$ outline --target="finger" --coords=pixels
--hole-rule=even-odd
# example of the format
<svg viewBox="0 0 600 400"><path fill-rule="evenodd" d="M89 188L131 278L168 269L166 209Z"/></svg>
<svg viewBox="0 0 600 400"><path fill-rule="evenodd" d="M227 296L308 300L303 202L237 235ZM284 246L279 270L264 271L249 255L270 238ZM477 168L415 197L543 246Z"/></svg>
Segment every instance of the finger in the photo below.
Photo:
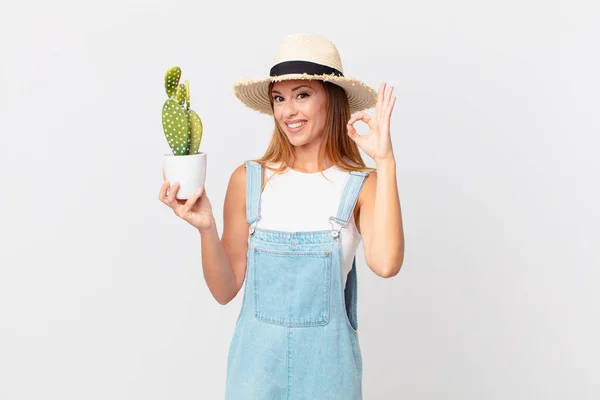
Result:
<svg viewBox="0 0 600 400"><path fill-rule="evenodd" d="M199 198L203 195L204 191L204 188L195 191L192 196L190 196L182 207L181 211L184 213L188 213Z"/></svg>
<svg viewBox="0 0 600 400"><path fill-rule="evenodd" d="M360 120L366 123L369 127L369 128L373 128L373 126L371 122L372 121L372 117L368 114L365 112L361 112L355 116L352 121L354 121L352 123L356 122L356 121Z"/></svg>
<svg viewBox="0 0 600 400"><path fill-rule="evenodd" d="M358 120L362 120L366 123L369 124L369 121L370 123L372 117L367 113L363 111L364 112L360 112L351 117L351 118L348 123L348 124L352 124L356 121Z"/></svg>
<svg viewBox="0 0 600 400"><path fill-rule="evenodd" d="M353 125L349 124L347 126L347 132L351 139L355 141L356 142L360 141L362 137L356 130Z"/></svg>
<svg viewBox="0 0 600 400"><path fill-rule="evenodd" d="M386 89L386 83L382 82L380 85L378 93L378 98L376 108L376 114L375 112L376 117L379 117L381 110L383 106L385 87Z"/></svg>
<svg viewBox="0 0 600 400"><path fill-rule="evenodd" d="M165 176L164 168L162 168L162 175L164 181L166 179Z"/></svg>
<svg viewBox="0 0 600 400"><path fill-rule="evenodd" d="M387 115L388 119L391 117L391 114L395 104L396 98L396 96L393 96L391 99L391 100L388 113Z"/></svg>
<svg viewBox="0 0 600 400"><path fill-rule="evenodd" d="M356 116L358 115L354 114L356 115L352 115L350 119L349 119L347 124L349 125L353 124L356 120Z"/></svg>
<svg viewBox="0 0 600 400"><path fill-rule="evenodd" d="M371 117L368 113L364 112L361 112L360 115L360 119L366 123L370 126L370 122L372 118Z"/></svg>
<svg viewBox="0 0 600 400"><path fill-rule="evenodd" d="M383 107L384 114L387 114L391 96L394 88L392 87L394 86L389 86L386 91L384 98Z"/></svg>
<svg viewBox="0 0 600 400"><path fill-rule="evenodd" d="M164 181L163 185L161 187L159 194L159 200L164 203L168 205L167 200L167 190L169 187L170 186L168 181Z"/></svg>
<svg viewBox="0 0 600 400"><path fill-rule="evenodd" d="M167 200L177 215L181 215L179 213L181 206L176 200L176 194L179 188L179 182L175 182L171 187L171 189L168 196L168 200Z"/></svg>

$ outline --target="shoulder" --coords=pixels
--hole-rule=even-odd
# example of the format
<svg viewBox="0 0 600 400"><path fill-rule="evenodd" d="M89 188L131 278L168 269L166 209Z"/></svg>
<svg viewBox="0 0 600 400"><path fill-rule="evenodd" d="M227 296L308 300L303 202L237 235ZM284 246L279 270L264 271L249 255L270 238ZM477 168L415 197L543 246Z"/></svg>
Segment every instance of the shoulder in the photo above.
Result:
<svg viewBox="0 0 600 400"><path fill-rule="evenodd" d="M245 162L235 168L231 175L230 180L230 184L241 189L245 190L247 177L246 164ZM265 176L265 168L261 168L262 170L263 180Z"/></svg>
<svg viewBox="0 0 600 400"><path fill-rule="evenodd" d="M245 178L246 174L246 172L247 166L246 168L247 161L243 162L235 168L233 172L232 171L231 179L235 179L238 180L242 178ZM261 167L263 166L260 167L263 169L265 169Z"/></svg>
<svg viewBox="0 0 600 400"><path fill-rule="evenodd" d="M246 166L244 162L243 164L242 164L235 168L231 175L230 182L232 182L237 184L244 183L245 185L246 175Z"/></svg>
<svg viewBox="0 0 600 400"><path fill-rule="evenodd" d="M246 182L246 171L245 164L242 164L235 168L230 177L227 192L229 196L237 201L241 201L245 198Z"/></svg>
<svg viewBox="0 0 600 400"><path fill-rule="evenodd" d="M361 210L364 210L363 206L369 209L373 206L375 197L376 189L376 183L377 175L375 170L372 170L365 178L363 185L359 193L359 197L355 206L354 213L355 223L358 231L362 236L362 232L360 224L360 220Z"/></svg>
<svg viewBox="0 0 600 400"><path fill-rule="evenodd" d="M378 171L374 170L369 173L365 179L357 201L357 207L359 211L363 204L368 204L374 200L376 191L377 173Z"/></svg>

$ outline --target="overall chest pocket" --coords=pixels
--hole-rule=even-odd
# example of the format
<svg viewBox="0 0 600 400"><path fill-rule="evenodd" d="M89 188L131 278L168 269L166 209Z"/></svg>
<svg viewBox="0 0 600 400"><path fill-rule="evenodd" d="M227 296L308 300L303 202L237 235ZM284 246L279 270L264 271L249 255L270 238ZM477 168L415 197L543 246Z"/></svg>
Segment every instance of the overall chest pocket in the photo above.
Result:
<svg viewBox="0 0 600 400"><path fill-rule="evenodd" d="M332 255L330 251L290 251L265 249L254 247L254 275L255 315L257 319L265 323L291 327L303 327L324 325L329 322L330 314L330 293L332 261Z"/></svg>

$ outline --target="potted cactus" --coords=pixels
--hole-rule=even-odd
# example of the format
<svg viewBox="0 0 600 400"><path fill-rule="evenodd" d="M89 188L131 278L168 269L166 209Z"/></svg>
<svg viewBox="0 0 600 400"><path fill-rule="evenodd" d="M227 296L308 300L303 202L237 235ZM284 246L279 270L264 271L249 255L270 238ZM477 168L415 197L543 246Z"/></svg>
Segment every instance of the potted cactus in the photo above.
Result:
<svg viewBox="0 0 600 400"><path fill-rule="evenodd" d="M202 121L196 112L190 108L190 95L189 82L180 83L181 69L176 66L171 68L166 72L164 84L168 98L165 102L162 109L162 124L164 133L173 154L164 154L163 163L165 178L172 183L176 181L180 183L176 199L186 199L190 196L199 188L204 187L206 172L206 152L198 152L201 141L203 130Z"/></svg>

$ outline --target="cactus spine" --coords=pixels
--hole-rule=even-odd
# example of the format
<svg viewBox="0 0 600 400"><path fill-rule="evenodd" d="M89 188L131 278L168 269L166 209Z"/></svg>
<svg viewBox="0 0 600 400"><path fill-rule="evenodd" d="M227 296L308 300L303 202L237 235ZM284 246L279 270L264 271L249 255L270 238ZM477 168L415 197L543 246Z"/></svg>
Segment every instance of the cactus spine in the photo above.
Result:
<svg viewBox="0 0 600 400"><path fill-rule="evenodd" d="M185 84L180 83L181 69L176 66L169 69L166 74L164 83L166 92L169 97L164 103L162 111L162 123L165 136L174 155L188 155L197 154L201 142L203 129L201 120L197 113L190 108L190 96L189 83L186 79Z"/></svg>

